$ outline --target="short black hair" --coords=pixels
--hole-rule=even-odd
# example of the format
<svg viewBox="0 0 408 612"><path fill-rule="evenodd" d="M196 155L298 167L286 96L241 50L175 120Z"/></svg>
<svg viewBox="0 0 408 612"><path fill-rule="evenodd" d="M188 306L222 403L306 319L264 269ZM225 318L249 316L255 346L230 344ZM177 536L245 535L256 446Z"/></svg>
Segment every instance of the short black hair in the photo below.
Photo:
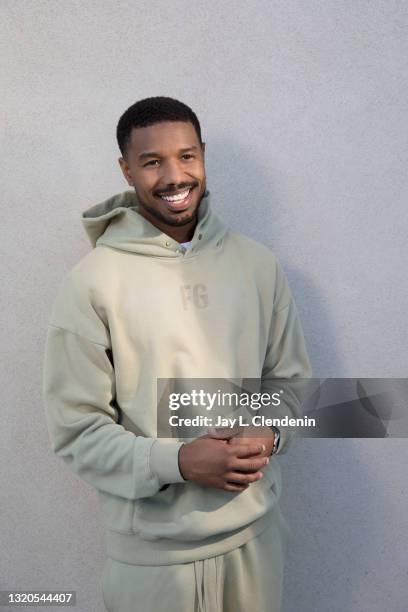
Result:
<svg viewBox="0 0 408 612"><path fill-rule="evenodd" d="M125 111L120 118L117 127L116 133L118 145L123 157L125 157L130 139L130 135L133 128L146 127L158 123L166 121L183 121L192 123L196 131L201 146L203 145L201 135L201 129L199 121L196 115L191 108L179 100L163 96L156 96L143 99L136 102Z"/></svg>

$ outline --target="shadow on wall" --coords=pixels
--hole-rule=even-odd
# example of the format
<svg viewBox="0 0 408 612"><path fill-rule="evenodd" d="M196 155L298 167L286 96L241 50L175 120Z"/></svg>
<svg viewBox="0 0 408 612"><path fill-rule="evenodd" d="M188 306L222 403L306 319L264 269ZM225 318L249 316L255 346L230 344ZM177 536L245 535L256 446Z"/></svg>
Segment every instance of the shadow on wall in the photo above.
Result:
<svg viewBox="0 0 408 612"><path fill-rule="evenodd" d="M315 377L340 377L344 371L341 357L337 350L335 331L327 299L317 289L312 283L311 277L306 277L302 265L305 248L301 248L293 253L293 241L304 245L308 239L303 226L296 211L287 204L287 197L284 184L279 179L279 172L274 177L274 159L266 164L257 151L251 150L251 142L244 148L241 142L229 140L219 141L215 138L206 147L206 160L207 184L212 194L214 208L222 216L229 226L251 237L267 246L278 258L287 276L301 319L307 346ZM292 265L286 264L286 258L291 259ZM316 248L316 258L321 256Z"/></svg>

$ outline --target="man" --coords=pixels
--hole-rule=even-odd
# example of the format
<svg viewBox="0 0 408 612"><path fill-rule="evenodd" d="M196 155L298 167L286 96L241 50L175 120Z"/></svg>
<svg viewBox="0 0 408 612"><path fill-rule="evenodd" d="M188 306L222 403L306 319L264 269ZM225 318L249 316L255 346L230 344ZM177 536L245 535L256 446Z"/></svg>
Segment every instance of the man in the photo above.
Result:
<svg viewBox="0 0 408 612"><path fill-rule="evenodd" d="M121 116L117 128L121 170L131 189L83 212L82 221L93 248L64 278L54 304L46 342L43 392L52 449L84 480L97 489L106 533L107 555L102 584L105 607L110 612L152 611L156 612L231 611L277 612L280 608L286 525L277 502L282 488L277 454L286 452L290 434L267 426L213 430L190 441L157 435L157 379L260 379L262 391L274 390L274 380L310 377L311 372L297 310L281 267L269 249L227 226L214 211L207 188L200 125L194 112L183 103L163 96L138 101ZM289 401L274 410L274 415L294 412Z"/></svg>

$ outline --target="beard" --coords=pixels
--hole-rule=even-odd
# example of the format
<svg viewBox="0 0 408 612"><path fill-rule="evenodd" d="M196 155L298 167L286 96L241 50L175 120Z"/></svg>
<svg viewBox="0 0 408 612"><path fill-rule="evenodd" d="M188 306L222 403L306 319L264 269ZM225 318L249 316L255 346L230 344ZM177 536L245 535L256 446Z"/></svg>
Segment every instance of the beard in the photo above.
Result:
<svg viewBox="0 0 408 612"><path fill-rule="evenodd" d="M175 226L183 226L190 223L194 219L195 219L200 202L198 204L195 210L191 213L184 217L178 219L172 216L163 214L155 208L148 205L139 201L141 208L146 210L151 216L160 221L168 225Z"/></svg>
<svg viewBox="0 0 408 612"><path fill-rule="evenodd" d="M206 191L206 179L204 181L202 189L202 193L198 201L196 208L192 212L185 216L182 216L182 218L178 218L174 216L170 213L167 215L158 210L153 206L149 203L144 202L139 196L135 188L137 199L139 203L140 208L148 213L152 217L161 222L171 226L178 227L183 226L189 224L196 218L198 209L201 203L203 196Z"/></svg>

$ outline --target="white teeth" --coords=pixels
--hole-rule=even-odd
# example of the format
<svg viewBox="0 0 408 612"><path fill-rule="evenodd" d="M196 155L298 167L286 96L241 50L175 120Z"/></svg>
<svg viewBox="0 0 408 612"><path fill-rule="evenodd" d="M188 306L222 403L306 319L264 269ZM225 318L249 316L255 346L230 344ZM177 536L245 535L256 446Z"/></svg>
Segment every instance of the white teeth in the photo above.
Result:
<svg viewBox="0 0 408 612"><path fill-rule="evenodd" d="M163 199L170 202L175 202L184 200L188 195L190 191L190 189L186 190L188 191L183 192L180 194L172 196L159 196Z"/></svg>

